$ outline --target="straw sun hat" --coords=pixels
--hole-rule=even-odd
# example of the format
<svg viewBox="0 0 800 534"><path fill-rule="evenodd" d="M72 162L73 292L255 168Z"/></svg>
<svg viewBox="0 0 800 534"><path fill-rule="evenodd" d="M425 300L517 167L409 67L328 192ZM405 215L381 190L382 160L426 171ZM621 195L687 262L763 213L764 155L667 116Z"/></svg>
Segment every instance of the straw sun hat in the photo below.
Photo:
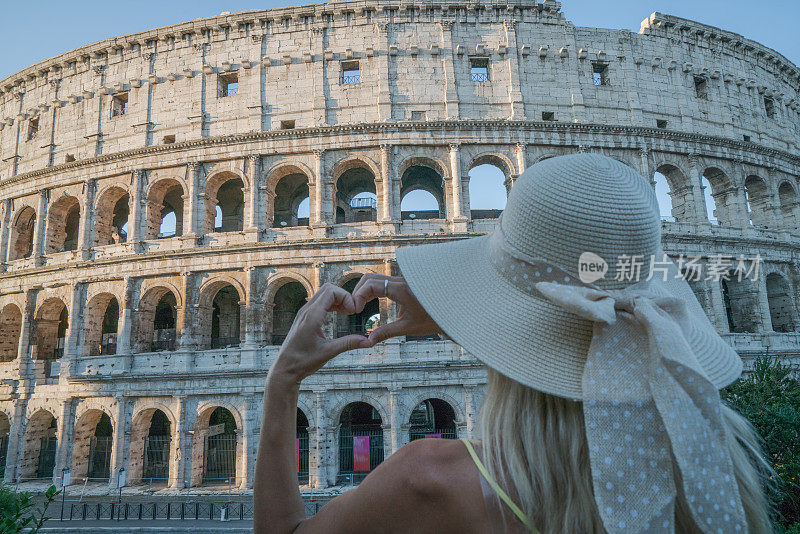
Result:
<svg viewBox="0 0 800 534"><path fill-rule="evenodd" d="M488 235L465 240L397 249L397 261L404 277L422 306L449 337L491 368L520 383L546 393L582 401L595 498L607 532L668 531L674 528L675 483L672 462L676 460L695 522L706 532L747 530L721 418L718 390L739 377L743 365L737 353L717 334L677 266L665 256L661 247L660 217L653 187L638 172L613 159L591 153L549 158L527 169L515 182L497 229ZM639 277L631 267L639 259L644 261Z"/></svg>

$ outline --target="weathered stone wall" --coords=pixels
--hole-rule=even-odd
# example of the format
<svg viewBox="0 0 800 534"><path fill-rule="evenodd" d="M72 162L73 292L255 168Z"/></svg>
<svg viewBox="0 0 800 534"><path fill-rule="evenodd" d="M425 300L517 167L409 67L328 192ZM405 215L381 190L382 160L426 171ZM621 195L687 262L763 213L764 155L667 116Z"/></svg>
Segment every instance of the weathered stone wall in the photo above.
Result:
<svg viewBox="0 0 800 534"><path fill-rule="evenodd" d="M88 473L89 442L103 413L110 418L114 435L109 485L124 467L132 483L144 480L146 451L167 432L164 482L175 488L203 482L211 413L223 406L235 420L235 486L246 489L252 482L265 374L298 306L325 282L343 285L367 272L398 274L393 252L400 246L465 238L492 231L498 220L470 210L469 171L486 162L501 170L508 190L525 167L550 156L590 151L615 157L650 178L661 172L669 184L673 218L663 223L664 247L669 255L698 255L706 266L717 256L761 255L760 280L727 285L703 279L691 284L718 331L745 357L766 350L789 359L800 355L797 291L800 283L800 249L798 69L776 52L729 32L657 13L643 22L640 33L576 27L564 20L557 2L522 1L478 9L449 2L404 7L354 1L220 16L103 41L37 64L0 82L0 409L8 419L6 480L34 477L45 424L55 417L58 443L53 477L69 466L77 478ZM386 457L409 440L411 411L427 398L442 399L453 408L458 436L473 436L485 378L481 365L451 342L395 340L339 357L303 383L299 405L308 422L310 482L319 488L336 482L339 469L340 416L350 402L367 402L380 417ZM414 189L428 190L439 202L438 212L401 213L402 196ZM359 216L349 203L356 193L373 192L377 201ZM113 299L119 305L116 332L103 336L103 322ZM703 187L711 187L718 225L707 220ZM382 298L376 307L383 322L396 316L394 305ZM153 417L163 417L169 428L148 443ZM472 80L472 62L486 61L488 80ZM342 79L342 69L358 61L359 81ZM351 328L350 322L330 320L324 330L331 334ZM308 196L309 218L300 217L297 206Z"/></svg>

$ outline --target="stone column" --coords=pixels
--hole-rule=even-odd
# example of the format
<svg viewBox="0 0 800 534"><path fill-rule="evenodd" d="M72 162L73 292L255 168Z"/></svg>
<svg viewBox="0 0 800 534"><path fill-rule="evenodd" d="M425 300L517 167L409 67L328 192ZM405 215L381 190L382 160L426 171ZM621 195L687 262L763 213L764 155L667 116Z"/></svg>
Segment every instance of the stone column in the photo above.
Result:
<svg viewBox="0 0 800 534"><path fill-rule="evenodd" d="M18 399L13 405L13 413L10 422L10 426L6 456L6 463L3 480L7 484L11 484L15 479L17 468L19 464L19 457L20 446L24 433L26 420L25 415L26 402Z"/></svg>
<svg viewBox="0 0 800 534"><path fill-rule="evenodd" d="M45 189L40 192L38 211L37 209L37 217L34 229L33 242L33 254L35 265L43 265L43 260L44 242L46 234L46 225L48 208L50 193L50 189Z"/></svg>
<svg viewBox="0 0 800 534"><path fill-rule="evenodd" d="M695 153L688 156L689 170L689 179L692 199L691 206L687 207L686 213L688 219L696 223L710 223L708 216L706 203L705 202L704 187L702 184L702 177L699 165L698 157Z"/></svg>
<svg viewBox="0 0 800 534"><path fill-rule="evenodd" d="M131 242L134 252L138 252L144 235L144 219L146 213L144 209L145 203L143 196L145 188L143 183L146 176L146 171L142 169L138 169L131 172L131 186L129 196L130 209L129 218L130 219L128 241Z"/></svg>
<svg viewBox="0 0 800 534"><path fill-rule="evenodd" d="M181 290L183 297L183 305L177 307L176 332L176 337L178 337L178 348L185 350L195 350L198 346L198 342L194 326L197 319L197 304L194 295L195 292L193 286L194 278L190 272L184 272L181 276Z"/></svg>
<svg viewBox="0 0 800 534"><path fill-rule="evenodd" d="M716 328L719 333L730 333L729 323L728 322L727 313L724 302L724 296L722 291L721 282L712 280L707 282L713 313L713 317Z"/></svg>
<svg viewBox="0 0 800 534"><path fill-rule="evenodd" d="M323 488L327 486L327 466L325 465L326 449L326 429L328 425L325 416L325 390L314 391L314 408L315 428L309 428L309 481L312 488Z"/></svg>
<svg viewBox="0 0 800 534"><path fill-rule="evenodd" d="M186 241L191 241L193 245L196 239L204 233L205 195L199 191L199 175L202 170L202 164L196 161L187 163L186 176L187 193L183 197L184 202L183 227L183 236Z"/></svg>
<svg viewBox="0 0 800 534"><path fill-rule="evenodd" d="M176 406L176 427L173 434L177 437L174 457L171 461L171 465L169 471L172 474L168 483L170 488L177 489L182 489L186 486L185 482L191 477L186 476L186 471L188 464L187 459L191 459L191 441L188 434L186 400L186 396L179 396L175 398Z"/></svg>
<svg viewBox="0 0 800 534"><path fill-rule="evenodd" d="M507 68L509 72L508 91L508 96L510 109L509 118L512 120L525 120L525 115L524 102L521 89L519 63L517 54L518 48L514 20L505 20L503 23L506 36L506 53L508 60Z"/></svg>
<svg viewBox="0 0 800 534"><path fill-rule="evenodd" d="M477 415L476 408L474 404L474 397L475 385L465 385L464 388L465 422L466 428L466 438L471 439L475 437L475 428L477 421Z"/></svg>
<svg viewBox="0 0 800 534"><path fill-rule="evenodd" d="M73 285L72 300L69 311L68 328L66 335L66 345L64 355L61 363L60 376L66 379L71 376L74 370L75 360L83 354L83 340L82 331L85 326L83 322L86 293L86 283L78 282Z"/></svg>
<svg viewBox="0 0 800 534"><path fill-rule="evenodd" d="M62 473L62 469L71 467L71 457L72 442L74 434L74 409L72 397L69 397L61 403L61 408L57 423L57 435L58 435L54 470L52 478L53 484L58 484Z"/></svg>
<svg viewBox="0 0 800 534"><path fill-rule="evenodd" d="M247 205L245 207L246 211L245 216L244 227L246 232L255 234L257 239L258 232L261 226L261 215L263 211L260 206L260 194L259 179L261 162L261 158L259 154L251 154L247 156L249 187L247 191L248 195L246 201Z"/></svg>
<svg viewBox="0 0 800 534"><path fill-rule="evenodd" d="M79 233L78 237L77 250L82 260L86 260L91 259L91 250L94 245L94 224L95 214L94 203L97 184L95 179L91 179L84 182L82 195L78 198L81 206L81 215Z"/></svg>
<svg viewBox="0 0 800 534"><path fill-rule="evenodd" d="M757 295L758 311L760 317L761 331L766 333L770 333L774 332L769 305L766 283L766 276L759 276L757 280L752 283L756 286Z"/></svg>
<svg viewBox="0 0 800 534"><path fill-rule="evenodd" d="M388 144L380 144L380 151L381 181L381 197L379 198L378 207L379 210L378 217L379 222L391 222L392 218L392 203L393 199L392 190L392 178L390 174L390 167L389 160L392 147Z"/></svg>
<svg viewBox="0 0 800 534"><path fill-rule="evenodd" d="M400 418L400 407L401 405L400 401L401 387L390 387L389 392L389 399L390 419L389 423L390 439L390 453L393 454L402 446L402 437L399 435L401 423Z"/></svg>
<svg viewBox="0 0 800 534"><path fill-rule="evenodd" d="M129 447L130 431L130 425L127 419L127 399L120 394L115 395L116 409L113 433L113 445L109 483L109 492L112 492L118 488L119 473L124 468L126 472L130 471L127 465L127 447Z"/></svg>
<svg viewBox="0 0 800 534"><path fill-rule="evenodd" d="M515 147L515 152L517 163L517 176L522 173L527 169L527 154L526 145L522 143L517 143ZM512 180L512 187L515 180Z"/></svg>
<svg viewBox="0 0 800 534"><path fill-rule="evenodd" d="M450 165L452 205L452 211L446 215L453 221L454 231L466 231L466 225L467 217L464 216L464 208L462 205L462 184L461 175L460 144L450 144Z"/></svg>
<svg viewBox="0 0 800 534"><path fill-rule="evenodd" d="M117 340L117 356L128 355L131 353L134 312L134 303L135 281L130 277L126 276L124 279L124 289L123 302L120 303L120 315Z"/></svg>
<svg viewBox="0 0 800 534"><path fill-rule="evenodd" d="M254 404L254 396L250 395L244 399L245 403L244 407L241 411L242 421L242 428L236 430L241 439L237 439L237 445L239 449L238 461L241 468L237 471L237 479L232 483L232 487L237 487L240 489L252 488L255 474L255 455L251 455L251 438L253 427L253 422L251 422L251 414L255 411ZM254 424L259 425L258 420ZM258 442L254 438L252 442Z"/></svg>
<svg viewBox="0 0 800 534"><path fill-rule="evenodd" d="M449 20L440 20L442 50L444 93L445 113L447 119L458 119L460 114L459 109L459 100L456 87L455 68L453 56L455 52L453 45L452 32L453 21Z"/></svg>
<svg viewBox="0 0 800 534"><path fill-rule="evenodd" d="M639 153L640 151L640 172L654 188L655 187L654 178L654 171L651 170L652 166L651 160L652 160L650 149L646 147L641 147Z"/></svg>
<svg viewBox="0 0 800 534"><path fill-rule="evenodd" d="M310 206L310 226L315 236L320 237L324 237L325 233L325 228L330 220L329 209L326 192L327 185L324 173L324 150L320 149L314 149L314 178L313 198L309 198Z"/></svg>
<svg viewBox="0 0 800 534"><path fill-rule="evenodd" d="M33 332L34 318L37 297L40 287L28 289L25 294L26 298L26 305L22 312L17 361L19 366L19 376L21 380L29 380L32 378L33 364L31 357L31 344Z"/></svg>
<svg viewBox="0 0 800 534"><path fill-rule="evenodd" d="M2 228L0 231L0 272L5 272L6 265L10 248L10 231L12 212L12 200L7 198L2 201L2 221L1 219Z"/></svg>

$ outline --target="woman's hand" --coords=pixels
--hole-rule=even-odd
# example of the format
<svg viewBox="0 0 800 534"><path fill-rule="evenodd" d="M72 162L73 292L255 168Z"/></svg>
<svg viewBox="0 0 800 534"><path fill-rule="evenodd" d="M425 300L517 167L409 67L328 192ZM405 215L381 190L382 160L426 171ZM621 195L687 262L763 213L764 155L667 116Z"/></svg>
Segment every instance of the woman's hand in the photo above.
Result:
<svg viewBox="0 0 800 534"><path fill-rule="evenodd" d="M363 310L367 302L379 297L387 297L399 305L397 320L380 326L371 332L368 338L369 346L392 337L407 335L427 335L442 333L441 329L422 307L414 295L403 277L392 277L375 274L367 274L362 276L352 293L354 304L354 312L359 313Z"/></svg>
<svg viewBox="0 0 800 534"><path fill-rule="evenodd" d="M354 334L332 339L326 338L322 329L327 312L335 312L346 315L356 313L353 296L342 288L326 282L299 310L286 338L279 351L278 356L269 374L299 385L304 378L314 373L328 361L340 353L353 349L370 347L375 344L363 336Z"/></svg>

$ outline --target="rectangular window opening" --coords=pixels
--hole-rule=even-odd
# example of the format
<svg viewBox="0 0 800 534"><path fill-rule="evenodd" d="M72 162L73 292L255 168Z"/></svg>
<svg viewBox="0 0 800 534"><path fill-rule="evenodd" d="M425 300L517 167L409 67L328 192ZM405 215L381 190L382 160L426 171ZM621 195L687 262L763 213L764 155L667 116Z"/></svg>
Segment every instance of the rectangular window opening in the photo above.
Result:
<svg viewBox="0 0 800 534"><path fill-rule="evenodd" d="M175 135L167 135L163 137L163 144L174 144L176 140L176 139Z"/></svg>
<svg viewBox="0 0 800 534"><path fill-rule="evenodd" d="M360 67L358 61L346 61L341 64L342 74L342 84L353 84L360 83L361 80L360 75Z"/></svg>
<svg viewBox="0 0 800 534"><path fill-rule="evenodd" d="M694 84L697 98L705 99L709 98L708 97L707 81L705 77L701 76L694 76Z"/></svg>
<svg viewBox="0 0 800 534"><path fill-rule="evenodd" d="M775 118L776 113L775 112L775 108L774 99L771 97L764 97L764 105L767 117L770 118Z"/></svg>
<svg viewBox="0 0 800 534"><path fill-rule="evenodd" d="M31 140L35 138L38 134L39 128L39 117L34 117L29 120L27 135L27 140Z"/></svg>
<svg viewBox="0 0 800 534"><path fill-rule="evenodd" d="M550 112L546 111L542 113L542 120L545 121L556 121L555 117L554 112Z"/></svg>
<svg viewBox="0 0 800 534"><path fill-rule="evenodd" d="M115 94L112 98L112 117L115 117L125 115L128 113L128 93L126 92L124 93L119 93Z"/></svg>
<svg viewBox="0 0 800 534"><path fill-rule="evenodd" d="M282 120L280 123L281 129L285 130L290 129L294 129L295 127L295 120Z"/></svg>
<svg viewBox="0 0 800 534"><path fill-rule="evenodd" d="M426 112L424 111L411 111L411 120L414 121L424 121L426 118Z"/></svg>
<svg viewBox="0 0 800 534"><path fill-rule="evenodd" d="M658 129L666 129L668 124L667 120L659 119L656 120L656 125Z"/></svg>
<svg viewBox="0 0 800 534"><path fill-rule="evenodd" d="M608 65L604 63L592 63L593 75L593 83L595 86L608 85Z"/></svg>
<svg viewBox="0 0 800 534"><path fill-rule="evenodd" d="M489 80L489 74L488 72L489 62L488 58L470 58L470 69L472 81L479 82L485 82Z"/></svg>
<svg viewBox="0 0 800 534"><path fill-rule="evenodd" d="M218 78L218 91L219 97L227 97L237 95L239 88L238 73L234 72L230 72L232 73L220 74Z"/></svg>

